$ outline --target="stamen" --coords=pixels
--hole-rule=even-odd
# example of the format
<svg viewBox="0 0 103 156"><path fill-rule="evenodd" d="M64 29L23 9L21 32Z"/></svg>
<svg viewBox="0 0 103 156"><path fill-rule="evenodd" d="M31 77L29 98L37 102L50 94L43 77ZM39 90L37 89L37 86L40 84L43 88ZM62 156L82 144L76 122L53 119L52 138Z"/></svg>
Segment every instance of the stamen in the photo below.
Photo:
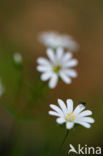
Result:
<svg viewBox="0 0 103 156"><path fill-rule="evenodd" d="M73 115L72 118L73 121L75 119L75 115Z"/></svg>
<svg viewBox="0 0 103 156"><path fill-rule="evenodd" d="M71 120L71 118L68 119Z"/></svg>
<svg viewBox="0 0 103 156"><path fill-rule="evenodd" d="M53 71L56 73L60 72L61 68L61 65L59 64L55 65L54 64Z"/></svg>
<svg viewBox="0 0 103 156"><path fill-rule="evenodd" d="M68 114L70 113L67 114L66 119L70 121L76 120L75 119L76 117L73 113L72 111L72 113Z"/></svg>
<svg viewBox="0 0 103 156"><path fill-rule="evenodd" d="M68 116L66 116L66 119L68 119Z"/></svg>

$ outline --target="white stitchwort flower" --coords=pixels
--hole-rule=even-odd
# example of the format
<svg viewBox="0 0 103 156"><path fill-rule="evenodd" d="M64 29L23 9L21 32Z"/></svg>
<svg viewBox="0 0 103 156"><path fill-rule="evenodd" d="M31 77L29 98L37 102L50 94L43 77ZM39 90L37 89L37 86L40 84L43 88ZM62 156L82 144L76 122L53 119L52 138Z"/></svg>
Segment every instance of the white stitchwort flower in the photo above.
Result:
<svg viewBox="0 0 103 156"><path fill-rule="evenodd" d="M59 107L53 104L50 105L50 106L53 110L54 111L49 111L49 114L53 116L57 116L56 122L59 124L67 123L66 124L66 129L70 129L74 127L73 126L76 124L79 124L87 128L89 128L92 126L89 124L94 123L94 119L92 117L88 117L88 116L93 114L92 113L90 110L85 110L84 111L85 107L83 104L79 104L73 111L73 103L72 99L67 99L66 104L67 102L67 107L65 104L61 99L58 99L58 101Z"/></svg>
<svg viewBox="0 0 103 156"><path fill-rule="evenodd" d="M41 72L42 72L41 79L41 80L45 81L50 79L49 83L49 87L51 88L55 88L56 85L58 81L59 77L66 83L69 84L71 83L71 78L73 78L77 76L77 72L75 70L71 69L72 67L76 66L78 62L77 59L72 59L72 54L70 52L64 53L64 50L61 48L57 48L55 53L52 49L48 48L50 49L47 49L47 54L49 58L49 60L48 60L45 58L40 57L37 61L39 65L37 66L37 70Z"/></svg>
<svg viewBox="0 0 103 156"><path fill-rule="evenodd" d="M22 63L22 55L19 53L15 53L13 57L15 63L20 64Z"/></svg>
<svg viewBox="0 0 103 156"><path fill-rule="evenodd" d="M1 79L0 80L0 98L4 93L5 91L4 86Z"/></svg>
<svg viewBox="0 0 103 156"><path fill-rule="evenodd" d="M68 49L71 51L75 51L79 49L79 45L75 42L71 36L67 35L60 34L56 32L45 32L41 33L39 37L39 41L45 45L47 47L56 48L60 47Z"/></svg>

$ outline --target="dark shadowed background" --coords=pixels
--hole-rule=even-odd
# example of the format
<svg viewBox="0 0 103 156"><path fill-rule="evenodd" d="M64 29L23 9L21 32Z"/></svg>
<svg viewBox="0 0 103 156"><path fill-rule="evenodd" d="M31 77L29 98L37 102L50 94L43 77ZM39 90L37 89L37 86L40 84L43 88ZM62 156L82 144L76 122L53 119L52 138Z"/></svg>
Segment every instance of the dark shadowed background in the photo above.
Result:
<svg viewBox="0 0 103 156"><path fill-rule="evenodd" d="M93 110L93 116L96 120L95 124L93 124L91 129L86 129L82 127L78 127L74 129L71 132L63 148L62 153L64 156L68 155L69 143L72 143L75 147L79 144L91 146L102 146L103 134L103 127L102 123L103 115L103 46L103 0L43 0L28 0L30 1L22 0L11 0L7 1L0 0L0 76L2 79L5 86L5 93L0 100L0 156L48 156L57 155L58 148L65 134L65 129L58 126L55 121L55 116L54 118L48 115L49 105L51 103L57 104L57 97L66 100L67 98L71 98L75 101L75 106L81 101L85 101L87 104L87 109ZM79 44L80 46L80 50L74 53L74 57L78 58L79 64L77 68L76 68L79 74L77 78L73 80L71 85L67 85L60 81L55 89L51 90L47 88L47 84L39 80L40 75L36 70L36 59L40 56L46 56L46 47L39 43L37 38L39 33L45 31L54 31L52 30L62 33L72 35ZM23 65L20 69L16 68L13 62L13 54L16 52L20 52L23 57Z"/></svg>

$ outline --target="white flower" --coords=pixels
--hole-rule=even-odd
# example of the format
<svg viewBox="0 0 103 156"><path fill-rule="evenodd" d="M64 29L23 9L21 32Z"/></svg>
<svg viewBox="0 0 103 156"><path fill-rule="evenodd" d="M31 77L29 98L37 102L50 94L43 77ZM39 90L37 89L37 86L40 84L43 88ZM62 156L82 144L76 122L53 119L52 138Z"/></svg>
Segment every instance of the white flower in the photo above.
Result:
<svg viewBox="0 0 103 156"><path fill-rule="evenodd" d="M58 81L59 76L65 83L70 84L71 82L71 78L73 78L77 76L77 72L74 70L70 68L73 67L77 65L78 61L76 59L72 59L72 54L70 52L64 53L63 49L61 48L56 49L56 51L55 53L52 49L48 48L50 49L47 49L47 54L49 58L49 60L45 59L47 58L42 58L42 57L37 60L37 61L39 65L37 66L37 70L41 72L42 72L41 79L41 80L45 81L50 79L49 83L49 87L51 88L55 88L56 85Z"/></svg>
<svg viewBox="0 0 103 156"><path fill-rule="evenodd" d="M87 128L89 128L92 126L89 124L94 123L94 119L90 117L87 116L92 115L92 112L89 110L85 110L84 112L85 106L83 104L79 104L73 111L73 101L71 99L67 99L66 104L67 102L67 107L65 104L61 99L58 99L58 101L59 107L53 104L50 105L50 106L53 110L54 111L49 111L49 114L55 116L57 116L56 122L59 124L67 123L66 124L66 128L69 129L74 128L72 127L76 124L79 124Z"/></svg>
<svg viewBox="0 0 103 156"><path fill-rule="evenodd" d="M0 80L0 97L4 94L5 90L1 79Z"/></svg>
<svg viewBox="0 0 103 156"><path fill-rule="evenodd" d="M75 51L79 49L79 45L75 42L71 36L67 35L63 35L56 32L43 32L45 33L41 33L39 37L39 41L45 45L45 46L53 48L57 48L60 47L68 49L71 51Z"/></svg>
<svg viewBox="0 0 103 156"><path fill-rule="evenodd" d="M19 53L15 53L13 57L14 58L14 62L18 64L21 64L22 62L22 55Z"/></svg>

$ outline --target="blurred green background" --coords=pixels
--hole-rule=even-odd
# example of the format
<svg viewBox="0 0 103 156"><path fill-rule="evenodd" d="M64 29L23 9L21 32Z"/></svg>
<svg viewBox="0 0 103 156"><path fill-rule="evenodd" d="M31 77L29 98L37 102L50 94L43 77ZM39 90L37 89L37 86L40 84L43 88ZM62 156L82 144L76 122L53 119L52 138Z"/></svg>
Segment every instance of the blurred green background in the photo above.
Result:
<svg viewBox="0 0 103 156"><path fill-rule="evenodd" d="M56 104L58 98L65 100L68 98L72 98L75 102L75 106L81 101L87 102L87 109L91 109L93 112L93 116L96 120L95 124L93 124L91 129L86 129L82 127L78 127L71 132L70 136L66 141L61 154L64 156L68 155L69 143L73 144L76 148L77 144L92 146L102 146L103 134L103 127L102 123L103 113L103 41L103 1L101 0L53 0L31 0L27 1L21 0L12 0L6 1L0 0L0 77L2 78L5 88L5 93L0 100L0 156L50 156L57 155L58 148L63 139L66 130L58 126L55 121L55 116L54 118L48 115L49 108L49 104L53 103ZM36 60L40 55L45 56L46 48L37 41L38 34L43 31L49 31L51 30L58 31L58 32L72 35L80 45L80 52L74 53L74 57L79 58L79 66L76 68L79 74L77 78L73 80L71 85L67 85L60 81L55 89L51 90L47 88L47 84L39 80L39 74L36 70ZM23 57L23 64L21 68L16 68L13 61L13 56L15 52L20 52Z"/></svg>

